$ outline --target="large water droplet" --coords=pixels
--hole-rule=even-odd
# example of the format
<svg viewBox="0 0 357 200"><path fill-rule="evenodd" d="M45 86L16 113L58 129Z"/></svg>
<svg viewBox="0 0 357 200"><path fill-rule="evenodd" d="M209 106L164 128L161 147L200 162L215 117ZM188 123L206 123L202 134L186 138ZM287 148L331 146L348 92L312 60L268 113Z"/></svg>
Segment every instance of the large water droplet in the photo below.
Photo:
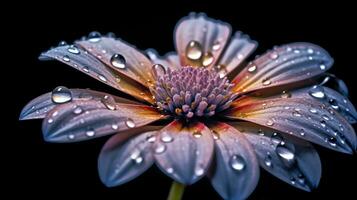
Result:
<svg viewBox="0 0 357 200"><path fill-rule="evenodd" d="M202 48L200 43L196 41L190 41L187 46L186 49L186 55L189 59L194 60L198 60L202 57L203 51L202 53Z"/></svg>
<svg viewBox="0 0 357 200"><path fill-rule="evenodd" d="M99 42L101 39L101 34L98 32L94 31L90 33L89 33L88 37L88 41L94 43Z"/></svg>
<svg viewBox="0 0 357 200"><path fill-rule="evenodd" d="M278 145L276 148L276 152L279 156L280 157L285 161L288 163L292 163L294 161L295 157L294 153L289 149L286 146L282 145Z"/></svg>
<svg viewBox="0 0 357 200"><path fill-rule="evenodd" d="M58 86L60 87L57 87L52 91L51 98L54 103L64 103L68 102L72 100L72 95L71 91L67 88L63 86Z"/></svg>
<svg viewBox="0 0 357 200"><path fill-rule="evenodd" d="M235 155L231 157L230 162L230 166L235 170L240 171L244 169L246 164L245 165L245 160L239 155Z"/></svg>
<svg viewBox="0 0 357 200"><path fill-rule="evenodd" d="M166 74L166 70L164 66L160 64L154 64L152 67L152 73L155 78L158 79L158 77L161 77Z"/></svg>
<svg viewBox="0 0 357 200"><path fill-rule="evenodd" d="M128 118L125 122L126 126L129 128L134 128L136 125L134 121L130 118Z"/></svg>
<svg viewBox="0 0 357 200"><path fill-rule="evenodd" d="M316 98L321 99L325 97L325 94L323 88L320 86L314 86L310 89L309 93L312 97Z"/></svg>
<svg viewBox="0 0 357 200"><path fill-rule="evenodd" d="M72 45L68 47L67 50L69 52L73 54L80 54L80 52L78 48L73 45Z"/></svg>
<svg viewBox="0 0 357 200"><path fill-rule="evenodd" d="M85 132L86 136L91 137L92 137L96 134L95 133L94 129L91 128L87 129L86 134Z"/></svg>
<svg viewBox="0 0 357 200"><path fill-rule="evenodd" d="M210 52L206 52L208 53L205 53L204 57L203 55L202 65L206 67L212 64L214 60L213 54Z"/></svg>
<svg viewBox="0 0 357 200"><path fill-rule="evenodd" d="M126 68L126 61L124 57L120 54L115 54L111 57L110 62L114 67L115 67L119 69L123 69Z"/></svg>

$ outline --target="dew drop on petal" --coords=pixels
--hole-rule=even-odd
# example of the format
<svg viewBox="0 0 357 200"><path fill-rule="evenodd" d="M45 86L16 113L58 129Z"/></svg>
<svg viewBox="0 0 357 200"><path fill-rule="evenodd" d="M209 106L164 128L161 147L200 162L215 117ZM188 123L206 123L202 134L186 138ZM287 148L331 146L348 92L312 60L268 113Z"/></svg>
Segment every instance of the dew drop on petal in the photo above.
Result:
<svg viewBox="0 0 357 200"><path fill-rule="evenodd" d="M279 56L277 52L273 52L270 54L270 58L273 60L277 59Z"/></svg>
<svg viewBox="0 0 357 200"><path fill-rule="evenodd" d="M166 169L167 173L172 174L174 171L175 170L171 167L170 167Z"/></svg>
<svg viewBox="0 0 357 200"><path fill-rule="evenodd" d="M67 42L65 41L60 41L58 45L59 46L63 46L67 45Z"/></svg>
<svg viewBox="0 0 357 200"><path fill-rule="evenodd" d="M268 121L267 119L266 125L271 126L275 125L274 124L274 122L273 121L269 119Z"/></svg>
<svg viewBox="0 0 357 200"><path fill-rule="evenodd" d="M73 111L74 114L78 114L82 113L82 111L81 107L76 107Z"/></svg>
<svg viewBox="0 0 357 200"><path fill-rule="evenodd" d="M268 167L271 167L272 166L272 162L271 157L270 155L267 155L264 160L264 164Z"/></svg>
<svg viewBox="0 0 357 200"><path fill-rule="evenodd" d="M101 101L105 106L107 109L112 110L116 110L116 103L113 97L109 95L105 95L101 100Z"/></svg>
<svg viewBox="0 0 357 200"><path fill-rule="evenodd" d="M295 156L293 152L285 146L283 145L278 145L276 148L276 152L280 158L281 157L284 160L288 162L289 163L293 162L295 158Z"/></svg>
<svg viewBox="0 0 357 200"><path fill-rule="evenodd" d="M193 135L195 138L200 138L202 135L203 134L199 131L195 131L194 130Z"/></svg>
<svg viewBox="0 0 357 200"><path fill-rule="evenodd" d="M156 139L155 135L149 135L146 137L146 141L150 143L154 143L156 140Z"/></svg>
<svg viewBox="0 0 357 200"><path fill-rule="evenodd" d="M307 52L310 54L314 53L314 50L310 48L309 49L308 47Z"/></svg>
<svg viewBox="0 0 357 200"><path fill-rule="evenodd" d="M310 108L309 111L314 114L318 113L316 112L318 111L314 108Z"/></svg>
<svg viewBox="0 0 357 200"><path fill-rule="evenodd" d="M220 139L220 137L218 133L214 130L212 130L213 139L216 140Z"/></svg>
<svg viewBox="0 0 357 200"><path fill-rule="evenodd" d="M78 48L73 45L72 45L68 47L67 50L69 52L73 54L80 54L80 52Z"/></svg>
<svg viewBox="0 0 357 200"><path fill-rule="evenodd" d="M69 56L66 55L62 57L62 60L66 62L69 62L70 60Z"/></svg>
<svg viewBox="0 0 357 200"><path fill-rule="evenodd" d="M316 98L321 99L325 97L325 94L323 88L320 86L314 86L310 89L309 93L312 97Z"/></svg>
<svg viewBox="0 0 357 200"><path fill-rule="evenodd" d="M276 133L273 133L271 137L271 141L276 144L281 144L279 143L283 142L283 138L280 134L275 132Z"/></svg>
<svg viewBox="0 0 357 200"><path fill-rule="evenodd" d="M52 92L51 96L51 100L55 103L61 104L59 103L64 103L68 102L72 100L72 95L71 91L67 88L63 86L58 86L60 87L56 87Z"/></svg>
<svg viewBox="0 0 357 200"><path fill-rule="evenodd" d="M335 137L330 137L328 140L329 144L334 147L336 147L337 143L337 141Z"/></svg>
<svg viewBox="0 0 357 200"><path fill-rule="evenodd" d="M130 118L128 118L125 122L126 126L129 128L134 128L136 125L134 121Z"/></svg>
<svg viewBox="0 0 357 200"><path fill-rule="evenodd" d="M159 64L155 64L152 66L152 70L151 68L153 76L157 79L157 78L162 76L166 74L166 70L163 65Z"/></svg>
<svg viewBox="0 0 357 200"><path fill-rule="evenodd" d="M101 81L106 82L107 82L107 79L102 75L98 75L98 77Z"/></svg>
<svg viewBox="0 0 357 200"><path fill-rule="evenodd" d="M202 62L202 65L206 67L213 63L214 59L213 54L210 52L208 52L204 54Z"/></svg>
<svg viewBox="0 0 357 200"><path fill-rule="evenodd" d="M173 141L174 140L172 136L171 136L167 133L162 133L161 137L161 141L165 143L169 143Z"/></svg>
<svg viewBox="0 0 357 200"><path fill-rule="evenodd" d="M327 67L323 64L322 64L319 66L321 70L325 70L326 68Z"/></svg>
<svg viewBox="0 0 357 200"><path fill-rule="evenodd" d="M256 71L257 67L256 65L251 65L253 66L248 67L248 72L252 73Z"/></svg>
<svg viewBox="0 0 357 200"><path fill-rule="evenodd" d="M217 41L213 43L212 50L215 51L219 50L221 47L221 45L219 41Z"/></svg>
<svg viewBox="0 0 357 200"><path fill-rule="evenodd" d="M291 96L291 94L289 92L285 91L283 91L281 95L281 98L290 98Z"/></svg>
<svg viewBox="0 0 357 200"><path fill-rule="evenodd" d="M157 154L161 154L161 153L165 152L166 148L166 146L164 144L158 143L155 149L155 153Z"/></svg>
<svg viewBox="0 0 357 200"><path fill-rule="evenodd" d="M101 34L98 32L94 31L90 33L89 33L88 37L88 41L94 43L99 42L101 39Z"/></svg>
<svg viewBox="0 0 357 200"><path fill-rule="evenodd" d="M51 118L50 118L46 121L50 124L53 123L53 119Z"/></svg>
<svg viewBox="0 0 357 200"><path fill-rule="evenodd" d="M195 41L194 42L193 40L189 42L186 48L186 55L189 59L194 60L199 60L202 56L203 53L202 50L201 44L199 42Z"/></svg>
<svg viewBox="0 0 357 200"><path fill-rule="evenodd" d="M114 123L111 125L111 127L113 130L117 130L119 128L118 124Z"/></svg>
<svg viewBox="0 0 357 200"><path fill-rule="evenodd" d="M73 140L75 137L75 135L73 134L69 134L68 137L68 139Z"/></svg>
<svg viewBox="0 0 357 200"><path fill-rule="evenodd" d="M88 129L87 130L85 133L86 136L88 137L92 137L96 134L95 133L94 129L90 128Z"/></svg>
<svg viewBox="0 0 357 200"><path fill-rule="evenodd" d="M122 69L126 68L126 61L124 57L120 54L115 54L111 57L110 62L115 68Z"/></svg>
<svg viewBox="0 0 357 200"><path fill-rule="evenodd" d="M245 160L239 155L235 155L231 157L230 161L230 165L234 170L239 171L240 171L244 169L246 164L245 165Z"/></svg>
<svg viewBox="0 0 357 200"><path fill-rule="evenodd" d="M262 82L263 85L266 86L270 85L271 83L272 82L268 79L264 79Z"/></svg>

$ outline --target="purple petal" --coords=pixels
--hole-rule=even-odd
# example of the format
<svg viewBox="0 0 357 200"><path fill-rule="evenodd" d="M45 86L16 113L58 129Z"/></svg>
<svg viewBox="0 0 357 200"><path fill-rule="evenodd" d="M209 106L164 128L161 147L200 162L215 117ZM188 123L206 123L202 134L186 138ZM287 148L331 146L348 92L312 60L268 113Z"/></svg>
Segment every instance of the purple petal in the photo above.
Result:
<svg viewBox="0 0 357 200"><path fill-rule="evenodd" d="M310 141L334 150L346 153L352 153L356 148L356 135L351 125L338 113L334 109L330 109L320 102L307 98L285 98L287 97L271 99L266 98L258 98L246 96L235 102L232 109L229 110L225 113L226 117L248 121L278 130L285 133ZM322 97L323 93L316 93L316 97Z"/></svg>
<svg viewBox="0 0 357 200"><path fill-rule="evenodd" d="M55 59L83 72L88 75L108 85L132 96L140 100L146 101L151 103L154 101L150 92L146 87L139 83L126 76L115 71L107 66L98 58L92 55L87 51L77 47L67 45L61 46L51 49L46 52L41 54L40 59L42 60ZM71 47L76 49L75 53L71 53Z"/></svg>
<svg viewBox="0 0 357 200"><path fill-rule="evenodd" d="M255 50L257 46L257 42L250 39L249 36L245 35L241 32L237 31L230 41L227 46L217 64L219 67L219 71L225 75L228 74L234 70L240 70L242 62Z"/></svg>
<svg viewBox="0 0 357 200"><path fill-rule="evenodd" d="M259 179L259 165L254 150L242 133L225 123L217 123L211 125L210 128L215 135L215 142L216 168L212 177L211 178L211 182L216 191L225 199L245 199L254 191Z"/></svg>
<svg viewBox="0 0 357 200"><path fill-rule="evenodd" d="M163 118L164 116L156 112L152 107L140 105L122 104L114 104L114 107L108 107L105 102L93 100L82 101L78 100L70 103L59 105L52 109L47 115L43 122L42 130L43 130L44 137L47 141L54 142L75 142L95 138L125 130L140 127Z"/></svg>
<svg viewBox="0 0 357 200"><path fill-rule="evenodd" d="M152 152L152 147L155 140L157 131L151 131L149 132L143 133L133 138L128 139L122 134L117 134L111 137L104 146L99 156L98 163L98 167L99 175L102 181L106 186L111 187L123 184L135 178L145 172L148 168L152 166L154 159Z"/></svg>
<svg viewBox="0 0 357 200"><path fill-rule="evenodd" d="M270 51L259 57L249 64L234 78L233 82L235 85L233 88L234 91L244 93L253 91L270 89L285 86L296 87L299 85L308 83L313 78L327 71L333 65L333 60L325 50L318 46L307 43L294 43L290 44L284 45Z"/></svg>
<svg viewBox="0 0 357 200"><path fill-rule="evenodd" d="M210 130L203 124L198 122L188 124L187 127L178 121L174 121L159 132L154 148L156 163L160 169L170 177L176 181L187 185L192 184L197 181L206 174L211 161L213 150L213 141Z"/></svg>
<svg viewBox="0 0 357 200"><path fill-rule="evenodd" d="M40 119L45 117L47 113L53 109L57 104L52 101L51 96L52 92L49 92L38 97L29 102L23 109L21 112L20 116L20 120L36 119ZM106 96L110 96L112 95L110 95L106 93L95 91L87 89L70 89L72 96L72 100L88 100L95 99L99 100L105 97ZM133 101L123 98L115 96L112 96L117 103L139 104L138 103L138 102Z"/></svg>
<svg viewBox="0 0 357 200"><path fill-rule="evenodd" d="M174 33L176 49L180 58L181 64L184 66L201 66L212 67L216 62L224 48L229 37L231 30L229 24L209 18L205 14L201 14L191 13L190 15L180 20L176 26L175 33ZM194 45L191 47L197 47L195 53L194 57L190 58L189 51L187 51L190 45L190 43ZM208 54L210 62L205 61L205 57L206 59Z"/></svg>
<svg viewBox="0 0 357 200"><path fill-rule="evenodd" d="M287 135L271 129L255 125L251 123L242 122L232 124L235 128L244 130L245 136L253 146L257 155L261 167L271 173L278 178L288 183L293 186L303 190L310 191L318 186L319 181L321 177L321 163L317 152L309 143L292 137L288 137Z"/></svg>

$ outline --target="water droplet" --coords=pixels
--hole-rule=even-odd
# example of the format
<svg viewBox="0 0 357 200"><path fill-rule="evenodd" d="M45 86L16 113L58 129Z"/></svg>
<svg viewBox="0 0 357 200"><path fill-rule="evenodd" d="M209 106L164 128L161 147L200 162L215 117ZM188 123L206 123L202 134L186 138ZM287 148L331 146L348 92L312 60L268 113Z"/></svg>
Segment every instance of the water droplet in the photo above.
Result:
<svg viewBox="0 0 357 200"><path fill-rule="evenodd" d="M301 117L302 116L300 112L298 110L294 110L292 113L293 116L297 117Z"/></svg>
<svg viewBox="0 0 357 200"><path fill-rule="evenodd" d="M257 67L256 65L251 65L253 66L248 67L248 72L252 73L256 71Z"/></svg>
<svg viewBox="0 0 357 200"><path fill-rule="evenodd" d="M278 58L279 56L277 52L273 52L270 54L270 58L274 60Z"/></svg>
<svg viewBox="0 0 357 200"><path fill-rule="evenodd" d="M65 41L60 41L58 45L59 46L66 46L67 44L67 42Z"/></svg>
<svg viewBox="0 0 357 200"><path fill-rule="evenodd" d="M338 110L339 108L337 101L335 99L331 98L330 100L329 98L329 103L333 109Z"/></svg>
<svg viewBox="0 0 357 200"><path fill-rule="evenodd" d="M186 49L186 55L189 59L194 60L199 60L202 56L203 52L202 54L202 48L200 43L196 41L190 41L187 46Z"/></svg>
<svg viewBox="0 0 357 200"><path fill-rule="evenodd" d="M68 47L67 50L69 52L73 54L80 54L80 52L78 48L73 45L72 45Z"/></svg>
<svg viewBox="0 0 357 200"><path fill-rule="evenodd" d="M166 171L170 174L172 174L174 172L173 168L169 167L171 168L167 168Z"/></svg>
<svg viewBox="0 0 357 200"><path fill-rule="evenodd" d="M217 41L213 43L212 50L215 51L219 50L221 47L221 45L219 41Z"/></svg>
<svg viewBox="0 0 357 200"><path fill-rule="evenodd" d="M285 91L283 91L281 95L281 98L290 98L291 96L291 94L289 92Z"/></svg>
<svg viewBox="0 0 357 200"><path fill-rule="evenodd" d="M310 48L309 49L308 47L307 52L310 54L314 53L314 50Z"/></svg>
<svg viewBox="0 0 357 200"><path fill-rule="evenodd" d="M295 54L299 54L300 52L300 50L296 49L294 51Z"/></svg>
<svg viewBox="0 0 357 200"><path fill-rule="evenodd" d="M198 176L202 176L204 174L205 170L201 167L197 167L195 170L195 175Z"/></svg>
<svg viewBox="0 0 357 200"><path fill-rule="evenodd" d="M202 135L202 133L201 132L196 130L196 131L193 132L193 136L196 138L200 138Z"/></svg>
<svg viewBox="0 0 357 200"><path fill-rule="evenodd" d="M322 115L322 118L327 121L331 120L330 119L327 115L323 114L325 115Z"/></svg>
<svg viewBox="0 0 357 200"><path fill-rule="evenodd" d="M86 136L91 137L92 137L96 134L95 133L94 129L90 128L86 131L85 135L86 133Z"/></svg>
<svg viewBox="0 0 357 200"><path fill-rule="evenodd" d="M244 169L245 167L245 162L243 158L244 157L242 157L239 155L235 155L231 157L230 162L231 167L235 170L240 171Z"/></svg>
<svg viewBox="0 0 357 200"><path fill-rule="evenodd" d="M49 118L47 122L50 124L53 123L53 119L51 118Z"/></svg>
<svg viewBox="0 0 357 200"><path fill-rule="evenodd" d="M312 97L316 98L321 99L325 97L325 94L323 88L320 86L314 86L310 89L309 93Z"/></svg>
<svg viewBox="0 0 357 200"><path fill-rule="evenodd" d="M243 59L244 55L240 53L237 55L238 60L239 60Z"/></svg>
<svg viewBox="0 0 357 200"><path fill-rule="evenodd" d="M123 69L126 68L126 61L124 57L120 54L115 54L111 57L110 62L114 67L115 67L119 69Z"/></svg>
<svg viewBox="0 0 357 200"><path fill-rule="evenodd" d="M60 87L56 87L52 92L51 98L54 103L64 103L68 102L72 100L72 95L71 91L67 88L63 86L58 86Z"/></svg>
<svg viewBox="0 0 357 200"><path fill-rule="evenodd" d="M106 37L111 38L116 38L116 37L115 33L111 32L108 32L106 35Z"/></svg>
<svg viewBox="0 0 357 200"><path fill-rule="evenodd" d="M318 113L316 112L318 111L314 108L310 108L309 111L314 114Z"/></svg>
<svg viewBox="0 0 357 200"><path fill-rule="evenodd" d="M266 125L271 126L275 125L273 124L275 123L271 120L268 120L266 123Z"/></svg>
<svg viewBox="0 0 357 200"><path fill-rule="evenodd" d="M327 67L323 64L321 64L320 67L321 70L325 70L326 68Z"/></svg>
<svg viewBox="0 0 357 200"><path fill-rule="evenodd" d="M280 157L285 161L288 163L292 163L294 161L295 157L294 153L289 149L286 146L282 145L278 145L276 148L276 152L279 156Z"/></svg>
<svg viewBox="0 0 357 200"><path fill-rule="evenodd" d="M272 166L272 162L271 157L270 155L267 155L264 160L264 164L268 167L271 167Z"/></svg>
<svg viewBox="0 0 357 200"><path fill-rule="evenodd" d="M83 67L82 70L87 73L89 73L89 68L87 67Z"/></svg>
<svg viewBox="0 0 357 200"><path fill-rule="evenodd" d="M102 75L98 75L98 77L101 81L106 82L107 82L107 79Z"/></svg>
<svg viewBox="0 0 357 200"><path fill-rule="evenodd" d="M68 137L68 139L73 140L75 137L75 135L73 134L69 134Z"/></svg>
<svg viewBox="0 0 357 200"><path fill-rule="evenodd" d="M297 184L296 183L296 179L292 177L290 180L290 183L293 185Z"/></svg>
<svg viewBox="0 0 357 200"><path fill-rule="evenodd" d="M326 126L326 122L323 120L322 121L321 119L320 124L324 129Z"/></svg>
<svg viewBox="0 0 357 200"><path fill-rule="evenodd" d="M283 137L278 133L274 132L271 137L271 141L276 144L281 144L279 143L283 142Z"/></svg>
<svg viewBox="0 0 357 200"><path fill-rule="evenodd" d="M304 129L301 129L300 131L300 135L303 136L305 135L305 133Z"/></svg>
<svg viewBox="0 0 357 200"><path fill-rule="evenodd" d="M263 79L262 83L265 87L266 86L271 84L271 81L268 79Z"/></svg>
<svg viewBox="0 0 357 200"><path fill-rule="evenodd" d="M88 37L88 41L94 43L99 42L101 39L101 34L98 32L94 31L94 32L89 33Z"/></svg>
<svg viewBox="0 0 357 200"><path fill-rule="evenodd" d="M156 140L156 139L155 135L149 135L146 137L146 141L150 143L154 143Z"/></svg>
<svg viewBox="0 0 357 200"><path fill-rule="evenodd" d="M52 113L52 117L54 117L58 115L58 111L56 111Z"/></svg>
<svg viewBox="0 0 357 200"><path fill-rule="evenodd" d="M161 77L166 74L166 70L163 65L159 64L154 64L152 67L152 73L154 77L154 78L159 79L157 78Z"/></svg>
<svg viewBox="0 0 357 200"><path fill-rule="evenodd" d="M76 107L73 111L74 114L78 114L82 113L82 111L81 107Z"/></svg>
<svg viewBox="0 0 357 200"><path fill-rule="evenodd" d="M111 126L113 130L116 130L120 127L115 123L113 123Z"/></svg>
<svg viewBox="0 0 357 200"><path fill-rule="evenodd" d="M220 139L219 134L214 130L212 130L213 139L216 140Z"/></svg>
<svg viewBox="0 0 357 200"><path fill-rule="evenodd" d="M111 95L105 95L101 100L101 101L105 106L107 109L112 110L116 110L116 103L114 99Z"/></svg>
<svg viewBox="0 0 357 200"><path fill-rule="evenodd" d="M165 152L166 148L166 146L164 144L158 143L155 149L155 153L157 154L161 154L161 153Z"/></svg>
<svg viewBox="0 0 357 200"><path fill-rule="evenodd" d="M68 55L64 55L66 56L63 56L62 60L63 58L63 61L68 62L70 61L70 59Z"/></svg>
<svg viewBox="0 0 357 200"><path fill-rule="evenodd" d="M206 67L213 63L214 59L214 58L211 52L208 52L204 54L202 62L202 65Z"/></svg>
<svg viewBox="0 0 357 200"><path fill-rule="evenodd" d="M162 133L161 137L161 141L165 143L169 143L173 141L174 140L172 136L171 136L167 133L163 132L165 133Z"/></svg>
<svg viewBox="0 0 357 200"><path fill-rule="evenodd" d="M126 126L129 128L134 128L136 125L134 121L130 118L128 118L125 122Z"/></svg>

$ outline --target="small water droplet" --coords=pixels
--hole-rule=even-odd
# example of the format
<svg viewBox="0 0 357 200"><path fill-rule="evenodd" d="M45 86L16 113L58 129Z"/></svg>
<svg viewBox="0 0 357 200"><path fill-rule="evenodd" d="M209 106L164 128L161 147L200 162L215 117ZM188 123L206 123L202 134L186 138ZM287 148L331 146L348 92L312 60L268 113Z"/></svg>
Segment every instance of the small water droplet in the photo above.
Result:
<svg viewBox="0 0 357 200"><path fill-rule="evenodd" d="M238 60L239 60L243 59L244 55L240 53L237 55Z"/></svg>
<svg viewBox="0 0 357 200"><path fill-rule="evenodd" d="M270 54L270 58L274 60L278 58L279 56L277 52L273 52Z"/></svg>
<svg viewBox="0 0 357 200"><path fill-rule="evenodd" d="M51 118L49 118L47 122L50 124L53 123L53 119Z"/></svg>
<svg viewBox="0 0 357 200"><path fill-rule="evenodd" d="M67 42L65 41L60 41L58 45L59 46L66 46L67 44Z"/></svg>
<svg viewBox="0 0 357 200"><path fill-rule="evenodd" d="M70 59L68 55L64 55L66 56L63 56L62 60L63 58L63 61L68 62L70 61Z"/></svg>
<svg viewBox="0 0 357 200"><path fill-rule="evenodd" d="M326 121L329 121L330 119L328 116L324 114L323 116L322 114L322 118Z"/></svg>
<svg viewBox="0 0 357 200"><path fill-rule="evenodd" d="M123 69L126 68L126 61L124 57L120 54L115 54L111 57L110 62L114 67L115 67L119 69Z"/></svg>
<svg viewBox="0 0 357 200"><path fill-rule="evenodd" d="M81 107L76 107L73 111L74 114L78 114L82 113L82 111Z"/></svg>
<svg viewBox="0 0 357 200"><path fill-rule="evenodd" d="M248 67L248 72L252 73L256 71L257 67L256 65L251 65L253 66Z"/></svg>
<svg viewBox="0 0 357 200"><path fill-rule="evenodd" d="M302 116L300 112L298 110L294 110L292 113L293 116L297 117L301 117Z"/></svg>
<svg viewBox="0 0 357 200"><path fill-rule="evenodd" d="M128 118L125 122L126 126L129 128L134 128L136 125L134 121L130 118Z"/></svg>
<svg viewBox="0 0 357 200"><path fill-rule="evenodd" d="M288 163L292 163L295 159L295 156L293 152L285 146L279 144L276 148L276 152L279 156L280 157L285 161Z"/></svg>
<svg viewBox="0 0 357 200"><path fill-rule="evenodd" d="M51 98L54 103L59 103L57 104L64 103L68 102L72 100L72 95L71 91L67 88L63 86L58 86L60 87L57 87L52 91Z"/></svg>
<svg viewBox="0 0 357 200"><path fill-rule="evenodd" d="M198 176L202 176L204 174L205 170L201 167L197 167L195 171L195 175Z"/></svg>
<svg viewBox="0 0 357 200"><path fill-rule="evenodd" d="M329 144L334 147L336 147L337 143L337 141L335 137L330 137L328 140Z"/></svg>
<svg viewBox="0 0 357 200"><path fill-rule="evenodd" d="M91 137L92 137L96 134L95 133L94 129L90 128L86 131L85 135L86 133L86 136Z"/></svg>
<svg viewBox="0 0 357 200"><path fill-rule="evenodd" d="M73 45L72 45L68 47L67 50L69 52L73 54L80 54L80 52L78 48Z"/></svg>
<svg viewBox="0 0 357 200"><path fill-rule="evenodd" d="M316 98L321 99L325 97L325 94L323 88L320 86L314 86L310 89L309 93L312 97Z"/></svg>
<svg viewBox="0 0 357 200"><path fill-rule="evenodd" d="M156 139L155 135L149 135L146 137L146 141L150 143L154 143L156 140Z"/></svg>
<svg viewBox="0 0 357 200"><path fill-rule="evenodd" d="M196 138L200 138L202 135L202 133L201 132L196 130L196 131L193 132L193 136Z"/></svg>
<svg viewBox="0 0 357 200"><path fill-rule="evenodd" d="M111 126L113 130L117 130L119 128L118 124L114 123L111 125Z"/></svg>
<svg viewBox="0 0 357 200"><path fill-rule="evenodd" d="M326 68L327 67L323 64L321 64L320 67L321 70L325 70Z"/></svg>
<svg viewBox="0 0 357 200"><path fill-rule="evenodd" d="M83 67L82 70L87 73L89 73L89 68L87 67Z"/></svg>
<svg viewBox="0 0 357 200"><path fill-rule="evenodd" d="M52 113L52 117L54 117L58 115L58 111L56 111Z"/></svg>
<svg viewBox="0 0 357 200"><path fill-rule="evenodd" d="M329 103L333 109L338 110L339 108L337 101L335 99L331 98L330 100L329 98Z"/></svg>
<svg viewBox="0 0 357 200"><path fill-rule="evenodd" d="M160 64L154 64L152 67L152 73L154 77L154 78L159 79L157 78L161 77L166 74L166 70L164 66Z"/></svg>
<svg viewBox="0 0 357 200"><path fill-rule="evenodd" d="M309 111L314 114L318 113L316 112L318 111L314 108L310 108Z"/></svg>
<svg viewBox="0 0 357 200"><path fill-rule="evenodd" d="M309 49L308 47L307 52L310 54L314 53L314 50L310 48Z"/></svg>
<svg viewBox="0 0 357 200"><path fill-rule="evenodd" d="M99 42L101 39L101 34L98 32L94 31L90 33L89 33L88 37L88 41L94 43Z"/></svg>
<svg viewBox="0 0 357 200"><path fill-rule="evenodd" d="M283 142L283 137L278 133L274 132L271 137L271 141L276 144L281 144L279 143Z"/></svg>
<svg viewBox="0 0 357 200"><path fill-rule="evenodd" d="M107 109L112 110L116 110L116 103L114 99L111 95L105 95L101 100L101 101L105 106Z"/></svg>
<svg viewBox="0 0 357 200"><path fill-rule="evenodd" d="M106 82L107 82L107 79L102 75L98 75L98 77L101 81Z"/></svg>
<svg viewBox="0 0 357 200"><path fill-rule="evenodd" d="M245 160L239 155L235 155L231 157L230 162L231 167L235 170L240 171L244 169L245 167Z"/></svg>
<svg viewBox="0 0 357 200"><path fill-rule="evenodd" d="M215 51L219 50L221 47L221 45L219 41L217 41L213 43L212 50Z"/></svg>
<svg viewBox="0 0 357 200"><path fill-rule="evenodd" d="M281 95L281 98L290 98L291 96L291 94L289 92L285 91L283 91Z"/></svg>
<svg viewBox="0 0 357 200"><path fill-rule="evenodd" d="M194 42L193 40L189 42L186 48L186 55L189 59L194 60L199 60L202 56L203 53L202 50L201 44L199 42L195 41Z"/></svg>
<svg viewBox="0 0 357 200"><path fill-rule="evenodd" d="M300 52L300 50L296 49L294 51L295 54L299 54Z"/></svg>
<svg viewBox="0 0 357 200"><path fill-rule="evenodd" d="M73 134L69 134L68 137L68 139L73 140L75 137L75 135Z"/></svg>
<svg viewBox="0 0 357 200"><path fill-rule="evenodd" d="M264 164L268 167L271 167L272 166L272 162L271 157L270 155L267 155L264 160Z"/></svg>
<svg viewBox="0 0 357 200"><path fill-rule="evenodd" d="M220 137L218 133L214 130L212 130L213 139L216 140L220 139Z"/></svg>
<svg viewBox="0 0 357 200"><path fill-rule="evenodd" d="M269 119L268 121L267 119L266 125L271 126L275 125L274 124L274 122L273 121Z"/></svg>
<svg viewBox="0 0 357 200"><path fill-rule="evenodd" d="M171 168L167 168L166 171L170 174L172 174L174 171L174 169L170 167Z"/></svg>
<svg viewBox="0 0 357 200"><path fill-rule="evenodd" d="M213 54L210 52L208 52L204 54L202 62L202 65L206 67L212 64L214 60Z"/></svg>
<svg viewBox="0 0 357 200"><path fill-rule="evenodd" d="M166 148L166 146L164 144L158 143L155 149L155 153L157 154L161 154L161 153L165 152Z"/></svg>
<svg viewBox="0 0 357 200"><path fill-rule="evenodd" d="M305 135L305 133L304 129L301 129L300 131L300 135L303 136Z"/></svg>
<svg viewBox="0 0 357 200"><path fill-rule="evenodd" d="M293 185L297 184L296 183L296 179L292 177L290 180L290 183Z"/></svg>
<svg viewBox="0 0 357 200"><path fill-rule="evenodd" d="M271 81L268 79L264 79L262 82L263 85L266 86L271 84Z"/></svg>
<svg viewBox="0 0 357 200"><path fill-rule="evenodd" d="M173 141L174 140L172 136L171 136L167 133L162 133L161 137L161 141L165 143L169 143Z"/></svg>
<svg viewBox="0 0 357 200"><path fill-rule="evenodd" d="M326 126L326 122L323 120L322 121L321 119L320 124L324 129Z"/></svg>

